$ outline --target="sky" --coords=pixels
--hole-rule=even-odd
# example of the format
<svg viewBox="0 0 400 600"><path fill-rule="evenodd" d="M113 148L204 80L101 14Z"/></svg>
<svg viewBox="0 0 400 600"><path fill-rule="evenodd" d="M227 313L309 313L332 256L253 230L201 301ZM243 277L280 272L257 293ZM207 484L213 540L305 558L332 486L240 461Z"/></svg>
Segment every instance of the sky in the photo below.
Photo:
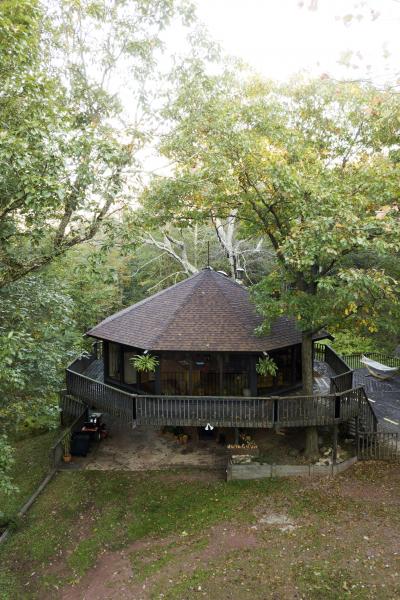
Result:
<svg viewBox="0 0 400 600"><path fill-rule="evenodd" d="M199 19L204 22L212 38L220 41L226 52L243 59L255 70L269 78L285 80L302 70L316 76L327 74L334 78L368 78L379 84L387 82L393 83L400 70L399 64L400 48L400 0L302 0L222 0L195 0ZM344 66L339 64L341 57L348 52L352 53L351 65L357 64L358 68ZM182 43L176 32L171 32L178 47ZM316 3L317 9L310 10Z"/></svg>

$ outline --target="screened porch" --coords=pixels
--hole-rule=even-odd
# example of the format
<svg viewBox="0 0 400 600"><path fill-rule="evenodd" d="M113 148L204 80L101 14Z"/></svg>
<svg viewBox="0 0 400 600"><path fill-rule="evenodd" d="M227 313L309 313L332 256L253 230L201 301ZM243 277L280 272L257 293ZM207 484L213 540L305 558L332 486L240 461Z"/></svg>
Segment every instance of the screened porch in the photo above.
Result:
<svg viewBox="0 0 400 600"><path fill-rule="evenodd" d="M179 396L230 396L253 397L293 389L301 385L301 353L299 345L291 346L268 353L276 362L278 369L275 376L270 375L262 376L257 373L256 367L258 359L263 354L249 353L221 352L153 352L159 361L155 372L137 372L131 360L144 351L110 342L105 342L103 355L104 363L104 381L110 384L134 393L145 394L157 394Z"/></svg>

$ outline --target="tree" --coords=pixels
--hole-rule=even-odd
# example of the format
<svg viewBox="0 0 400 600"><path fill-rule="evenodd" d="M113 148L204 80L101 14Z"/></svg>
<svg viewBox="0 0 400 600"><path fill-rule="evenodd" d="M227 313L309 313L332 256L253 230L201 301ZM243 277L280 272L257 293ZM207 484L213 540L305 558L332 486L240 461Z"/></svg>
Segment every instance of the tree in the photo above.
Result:
<svg viewBox="0 0 400 600"><path fill-rule="evenodd" d="M260 275L264 273L273 259L273 254L263 238L254 240L242 237L235 214L224 219L211 215L210 222L205 224L201 227L196 223L191 227L178 229L151 215L146 215L144 211L135 211L133 220L135 225L131 224L127 226L134 244L142 244L154 249L159 256L168 255L180 267L180 271L168 273L167 278L179 274L186 276L193 275L210 262L211 266L221 270L227 270L231 279L238 280L238 268L243 269L248 280L252 282L259 279Z"/></svg>
<svg viewBox="0 0 400 600"><path fill-rule="evenodd" d="M313 394L312 355L312 336L322 328L340 328L350 324L359 330L375 330L382 312L392 313L392 306L398 304L397 282L381 268L360 266L352 261L353 253L373 251L377 255L391 254L399 245L398 180L398 131L399 103L397 97L367 86L352 84L335 85L328 80L301 82L279 87L254 78L242 84L228 73L214 78L203 73L195 78L185 78L167 114L172 123L171 132L164 138L161 151L176 164L174 177L154 178L145 195L144 203L159 216L180 223L205 218L211 211L222 219L234 214L249 234L268 237L276 255L276 267L253 290L253 298L265 319L264 332L278 315L287 314L295 318L302 332L303 386L305 394ZM310 456L316 452L316 432L310 428L308 449Z"/></svg>
<svg viewBox="0 0 400 600"><path fill-rule="evenodd" d="M0 288L39 269L74 246L94 237L113 210L122 206L135 185L135 177L128 170L138 166L137 154L147 140L144 114L148 113L146 84L154 68L154 53L161 45L159 34L180 7L172 0L149 3L145 0L101 0L77 2L65 0L47 5L34 0L8 1L2 3L0 18L0 85L2 92L0 103L2 130L0 142ZM133 115L123 115L112 76L121 63L132 83L132 105L137 104Z"/></svg>

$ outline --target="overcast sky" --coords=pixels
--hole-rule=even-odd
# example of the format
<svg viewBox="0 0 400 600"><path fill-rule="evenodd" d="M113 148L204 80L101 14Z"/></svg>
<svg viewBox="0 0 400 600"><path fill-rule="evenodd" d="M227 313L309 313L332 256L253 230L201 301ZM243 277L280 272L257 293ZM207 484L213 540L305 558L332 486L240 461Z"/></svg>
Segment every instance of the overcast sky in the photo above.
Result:
<svg viewBox="0 0 400 600"><path fill-rule="evenodd" d="M212 37L220 41L227 52L242 58L258 71L268 77L283 80L304 69L315 76L326 73L335 78L371 78L378 83L388 81L393 82L394 75L399 73L400 39L400 2L396 0L370 0L366 1L339 0L261 0L195 0L199 17L206 25ZM338 63L344 52L353 52L353 63L360 65L358 69L346 68ZM317 3L316 11L308 8Z"/></svg>
<svg viewBox="0 0 400 600"><path fill-rule="evenodd" d="M227 54L243 59L253 69L268 78L284 81L301 72L317 77L325 73L335 79L367 79L378 85L391 84L400 85L400 0L286 0L192 0L197 7L197 17L205 25L211 38L219 42ZM169 56L174 53L185 54L188 50L186 41L187 31L176 21L163 35L167 50L159 62L159 67L168 70L170 65ZM154 147L150 145L143 154L146 171L166 174L170 173L170 166L158 155ZM119 91L129 107L129 88ZM341 64L341 60L346 53L350 59L348 66ZM316 10L309 10L310 5L316 5Z"/></svg>

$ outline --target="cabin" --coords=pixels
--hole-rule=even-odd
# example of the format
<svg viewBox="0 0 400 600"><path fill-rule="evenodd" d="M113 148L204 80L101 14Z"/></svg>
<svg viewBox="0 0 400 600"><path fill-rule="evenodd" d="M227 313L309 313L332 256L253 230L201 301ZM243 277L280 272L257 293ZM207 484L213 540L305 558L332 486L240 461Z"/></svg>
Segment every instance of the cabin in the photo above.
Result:
<svg viewBox="0 0 400 600"><path fill-rule="evenodd" d="M86 333L94 339L95 352L77 358L66 370L66 394L82 401L91 408L111 414L129 424L156 427L170 426L203 428L207 425L229 428L270 428L327 425L335 426L358 415L362 404L359 390L352 388L352 374L346 364L329 347L316 344L328 335L323 332L314 338L315 352L321 360L327 360L332 383L327 393L318 393L312 396L301 396L302 379L301 336L294 319L283 316L273 322L268 334L258 335L256 331L263 319L256 311L247 289L224 274L207 267L194 275L135 304L108 317ZM267 355L273 358L278 368L275 375L260 375L256 368L259 358ZM156 358L156 370L136 370L133 359L139 355L148 355Z"/></svg>
<svg viewBox="0 0 400 600"><path fill-rule="evenodd" d="M103 343L104 382L133 393L181 396L216 396L253 397L286 392L301 387L301 336L293 320L282 317L273 324L270 334L259 337L255 331L263 320L257 315L249 297L248 290L222 273L206 268L189 278L113 315L91 329L87 334ZM140 353L149 353L157 358L158 364L154 372L136 372L131 360ZM276 363L278 370L275 376L259 376L256 371L257 360L267 353Z"/></svg>

